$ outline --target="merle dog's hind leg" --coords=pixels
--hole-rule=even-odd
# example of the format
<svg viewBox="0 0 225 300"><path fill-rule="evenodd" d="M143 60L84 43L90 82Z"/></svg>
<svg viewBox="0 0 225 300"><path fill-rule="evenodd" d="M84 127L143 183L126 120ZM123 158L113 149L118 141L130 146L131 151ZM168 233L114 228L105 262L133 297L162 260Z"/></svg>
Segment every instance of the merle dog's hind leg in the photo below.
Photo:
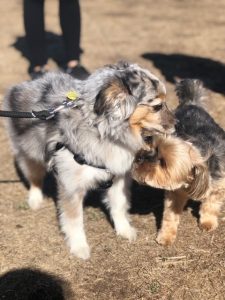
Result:
<svg viewBox="0 0 225 300"><path fill-rule="evenodd" d="M28 200L27 200L30 207L30 208L35 210L39 208L42 204L43 200L43 192L42 194L43 181L46 171L44 166L40 163L32 159L25 157L21 157L20 155L19 159L15 159L19 169L22 173L28 182L29 184L29 191Z"/></svg>

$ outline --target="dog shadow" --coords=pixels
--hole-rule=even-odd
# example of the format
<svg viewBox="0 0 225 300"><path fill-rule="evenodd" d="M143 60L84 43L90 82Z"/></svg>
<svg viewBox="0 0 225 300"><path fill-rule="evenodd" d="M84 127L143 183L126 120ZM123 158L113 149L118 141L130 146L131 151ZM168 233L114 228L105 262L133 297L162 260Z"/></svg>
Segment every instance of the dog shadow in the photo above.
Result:
<svg viewBox="0 0 225 300"><path fill-rule="evenodd" d="M163 217L164 205L164 196L165 192L161 189L156 189L148 186L140 185L133 180L131 187L131 206L129 212L132 215L144 215L153 214L155 220L155 224L158 231L161 227ZM84 203L84 207L91 207L100 209L104 214L111 226L114 227L109 211L106 206L103 202L104 197L105 199L106 190L100 189L96 189L88 192L85 198ZM53 174L50 173L46 175L44 182L43 194L54 200L57 212L57 216L59 216L57 201L57 184ZM201 202L189 199L185 207L184 206L184 211L189 210L198 223L200 218L200 214L199 214Z"/></svg>
<svg viewBox="0 0 225 300"><path fill-rule="evenodd" d="M66 64L66 60L65 49L63 39L61 35L56 34L52 32L46 32L46 43L45 41L47 57L48 59L52 59L60 68L65 68ZM31 56L27 45L26 38L25 36L19 36L21 37L17 37L14 43L9 46L13 47L20 52L22 56L26 58L29 61L30 65L28 71L33 67L31 61ZM80 49L80 54L82 54L84 49Z"/></svg>
<svg viewBox="0 0 225 300"><path fill-rule="evenodd" d="M132 181L131 190L131 203L129 213L135 215L147 215L152 213L154 216L157 230L160 230L163 213L164 207L164 190L154 189L146 186L140 185L134 181ZM102 200L104 199L107 190L98 190L90 191L85 198L85 207L90 207L99 208L105 215L109 223L114 227L114 225L110 216L109 211L104 204Z"/></svg>
<svg viewBox="0 0 225 300"><path fill-rule="evenodd" d="M159 229L161 224L163 213L164 206L163 204L164 194L164 190L155 189L137 184L135 181L132 181L131 190L131 204L130 213L133 214L146 215L151 213L154 215L157 229ZM108 210L103 202L107 190L101 189L96 189L88 192L85 198L84 207L88 207L99 208L105 215L108 221L113 228L113 224ZM50 172L45 175L43 186L43 194L47 197L53 200L56 208L56 214L59 218L58 201L57 183L53 173ZM25 187L25 188L29 189L29 183L21 170L15 161L14 163L17 174L20 180Z"/></svg>
<svg viewBox="0 0 225 300"><path fill-rule="evenodd" d="M0 276L0 299L9 300L15 299L18 300L65 300L74 299L72 295L72 290L70 284L64 280L52 274L35 269L25 268L20 269L13 269L4 274Z"/></svg>
<svg viewBox="0 0 225 300"><path fill-rule="evenodd" d="M141 55L144 59L150 60L154 65L154 66L160 70L168 82L175 83L177 78L194 78L202 80L204 83L205 87L217 93L225 94L225 64L218 61L207 58L176 53L172 54L152 53L145 53Z"/></svg>
<svg viewBox="0 0 225 300"><path fill-rule="evenodd" d="M129 213L135 215L144 215L153 214L157 230L161 228L162 221L164 208L164 190L152 188L148 186L140 185L135 181L133 179L131 186L131 205ZM104 213L106 218L113 228L114 226L108 210L103 202L106 194L107 189L97 189L95 190L90 190L85 197L84 202L84 207L91 207L100 209ZM50 172L45 175L43 186L43 194L47 197L51 199L54 203L56 210L56 215L59 219L58 198L57 183L53 173ZM190 209L192 214L197 220L198 223L200 216L199 214L200 206L200 202L189 199L184 209L185 210ZM17 174L20 180L19 181L29 190L29 183L15 161L14 163ZM6 182L11 183L11 180Z"/></svg>
<svg viewBox="0 0 225 300"><path fill-rule="evenodd" d="M164 191L159 189L152 188L148 186L140 185L134 181L133 181L131 189L131 206L130 213L132 214L145 215L149 214L153 214L154 217L157 230L160 230L163 215L164 205Z"/></svg>
<svg viewBox="0 0 225 300"><path fill-rule="evenodd" d="M137 184L135 181L132 181L131 190L131 205L129 213L131 214L146 215L151 213L154 215L157 229L160 229L163 213L164 206L163 204L164 194L163 190L155 189ZM109 212L106 207L102 201L104 198L106 191L102 190L96 190L94 191L90 191L87 195L85 199L85 206L88 207L88 206L98 208L102 210L111 226L114 227Z"/></svg>

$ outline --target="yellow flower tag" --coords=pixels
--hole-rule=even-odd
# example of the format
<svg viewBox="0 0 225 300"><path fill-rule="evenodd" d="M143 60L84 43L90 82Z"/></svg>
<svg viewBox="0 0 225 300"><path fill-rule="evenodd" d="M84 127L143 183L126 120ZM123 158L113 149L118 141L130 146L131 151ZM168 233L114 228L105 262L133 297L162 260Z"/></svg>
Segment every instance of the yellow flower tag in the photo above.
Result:
<svg viewBox="0 0 225 300"><path fill-rule="evenodd" d="M67 92L66 96L69 100L74 101L78 98L78 95L76 91L70 90L72 91Z"/></svg>

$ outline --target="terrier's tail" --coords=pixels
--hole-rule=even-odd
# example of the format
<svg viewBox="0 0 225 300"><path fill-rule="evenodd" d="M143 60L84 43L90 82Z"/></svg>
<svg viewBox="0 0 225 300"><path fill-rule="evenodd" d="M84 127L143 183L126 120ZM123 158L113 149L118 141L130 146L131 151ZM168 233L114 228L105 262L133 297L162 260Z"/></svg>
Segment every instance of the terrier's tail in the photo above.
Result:
<svg viewBox="0 0 225 300"><path fill-rule="evenodd" d="M176 93L178 97L180 106L181 105L195 105L202 106L203 103L205 98L207 98L207 95L206 90L203 85L202 81L201 81L197 79L185 79L176 84Z"/></svg>

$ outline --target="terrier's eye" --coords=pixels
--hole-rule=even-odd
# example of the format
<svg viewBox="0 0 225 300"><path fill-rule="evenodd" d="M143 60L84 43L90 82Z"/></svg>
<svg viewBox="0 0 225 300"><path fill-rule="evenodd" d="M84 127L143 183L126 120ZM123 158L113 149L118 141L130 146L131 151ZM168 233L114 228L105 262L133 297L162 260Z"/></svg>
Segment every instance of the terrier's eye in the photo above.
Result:
<svg viewBox="0 0 225 300"><path fill-rule="evenodd" d="M162 168L166 168L166 162L162 157L161 159L160 157L159 162Z"/></svg>
<svg viewBox="0 0 225 300"><path fill-rule="evenodd" d="M144 155L144 160L148 162L153 163L157 161L158 149L156 148L152 149L150 151L146 151L146 153Z"/></svg>
<svg viewBox="0 0 225 300"><path fill-rule="evenodd" d="M143 138L145 142L145 143L150 144L152 144L153 140L153 136L144 136L144 138Z"/></svg>
<svg viewBox="0 0 225 300"><path fill-rule="evenodd" d="M163 104L162 103L154 106L153 107L154 111L156 112L160 111L163 107Z"/></svg>
<svg viewBox="0 0 225 300"><path fill-rule="evenodd" d="M142 156L138 156L137 158L136 156L135 162L139 164L143 163L144 162L144 158Z"/></svg>

